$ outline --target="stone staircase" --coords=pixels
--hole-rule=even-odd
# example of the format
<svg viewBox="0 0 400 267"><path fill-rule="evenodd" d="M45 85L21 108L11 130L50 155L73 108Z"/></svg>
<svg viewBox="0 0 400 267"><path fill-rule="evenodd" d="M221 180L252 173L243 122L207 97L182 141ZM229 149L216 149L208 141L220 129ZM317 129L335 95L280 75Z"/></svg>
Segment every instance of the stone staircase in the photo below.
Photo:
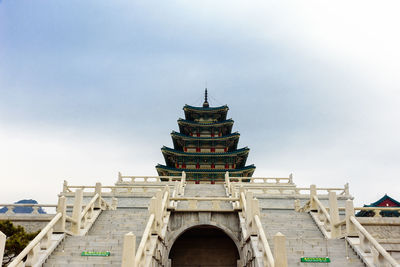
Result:
<svg viewBox="0 0 400 267"><path fill-rule="evenodd" d="M226 191L224 185L225 184L187 184L185 187L185 192L184 196L187 197L226 197Z"/></svg>
<svg viewBox="0 0 400 267"><path fill-rule="evenodd" d="M286 241L288 262L288 266L315 266L317 263L304 263L300 262L300 257L329 257L332 263L318 263L318 266L322 265L335 266L365 266L363 262L359 259L355 253L346 243L344 239L335 239L329 240L325 239L316 224L308 213L300 213L287 209L263 209L261 215L261 220L269 243L273 252L273 237L278 231L286 236Z"/></svg>
<svg viewBox="0 0 400 267"><path fill-rule="evenodd" d="M139 208L120 208L116 210L106 210L102 212L86 236L67 236L64 240L49 257L43 266L47 267L56 266L60 267L105 266L121 266L122 257L123 239L125 233L132 232L136 235L136 241L138 245L149 217L147 209ZM111 255L109 257L89 256L81 256L82 251L90 251L99 252L110 251Z"/></svg>
<svg viewBox="0 0 400 267"><path fill-rule="evenodd" d="M184 197L227 197L225 188L223 184L187 184L185 188L185 192ZM201 209L210 209L212 206L212 201L199 201L198 206ZM228 210L232 208L232 204L228 202L220 202L220 208ZM187 200L182 202L178 203L178 209L188 209L188 204Z"/></svg>

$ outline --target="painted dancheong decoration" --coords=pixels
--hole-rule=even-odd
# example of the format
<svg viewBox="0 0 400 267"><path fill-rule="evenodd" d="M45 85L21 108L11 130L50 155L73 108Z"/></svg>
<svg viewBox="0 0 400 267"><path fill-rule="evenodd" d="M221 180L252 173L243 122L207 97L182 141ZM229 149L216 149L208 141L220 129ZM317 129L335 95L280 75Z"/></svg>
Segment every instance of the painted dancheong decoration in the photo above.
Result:
<svg viewBox="0 0 400 267"><path fill-rule="evenodd" d="M165 159L166 165L157 164L156 168L159 176L180 176L183 170L187 175L187 180L193 180L197 182L204 181L223 181L225 172L229 170L230 176L243 177L251 177L256 167L253 165L246 166L246 162L248 155L250 149L246 147L238 149L238 143L240 135L237 131L232 133L233 119L227 119L228 106L210 107L208 100L207 89L205 89L205 99L202 107L198 107L186 105L183 108L185 115L185 119L178 119L179 132L172 131L171 136L173 141L174 149L163 146L161 150Z"/></svg>

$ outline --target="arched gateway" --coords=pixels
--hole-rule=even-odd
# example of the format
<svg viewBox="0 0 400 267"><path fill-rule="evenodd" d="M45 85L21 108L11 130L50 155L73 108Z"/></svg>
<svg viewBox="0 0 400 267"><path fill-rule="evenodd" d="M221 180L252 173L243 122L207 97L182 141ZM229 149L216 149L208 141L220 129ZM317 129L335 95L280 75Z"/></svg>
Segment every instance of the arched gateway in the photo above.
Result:
<svg viewBox="0 0 400 267"><path fill-rule="evenodd" d="M185 266L189 267L210 266L229 266L236 267L239 259L239 252L235 243L232 239L226 232L219 228L211 225L198 225L185 230L175 239L169 252L169 259L172 267Z"/></svg>

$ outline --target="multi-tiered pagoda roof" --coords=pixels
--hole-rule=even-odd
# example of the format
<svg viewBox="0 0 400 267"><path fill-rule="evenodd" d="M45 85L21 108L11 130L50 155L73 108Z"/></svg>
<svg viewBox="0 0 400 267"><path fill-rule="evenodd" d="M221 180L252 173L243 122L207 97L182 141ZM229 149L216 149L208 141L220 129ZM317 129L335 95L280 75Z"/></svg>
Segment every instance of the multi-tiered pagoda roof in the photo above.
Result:
<svg viewBox="0 0 400 267"><path fill-rule="evenodd" d="M205 96L205 100L202 107L198 107L187 105L184 106L185 119L178 119L179 132L172 131L171 135L173 142L174 149L170 148L164 146L161 150L165 159L166 165L157 164L156 168L159 176L179 176L185 170L188 179L197 181L204 180L222 180L226 171L229 171L231 176L247 177L251 177L255 169L254 165L246 166L246 162L249 151L247 147L238 149L238 143L240 135L238 132L231 133L234 121L231 119L227 119L228 106L210 107L208 102L206 89Z"/></svg>

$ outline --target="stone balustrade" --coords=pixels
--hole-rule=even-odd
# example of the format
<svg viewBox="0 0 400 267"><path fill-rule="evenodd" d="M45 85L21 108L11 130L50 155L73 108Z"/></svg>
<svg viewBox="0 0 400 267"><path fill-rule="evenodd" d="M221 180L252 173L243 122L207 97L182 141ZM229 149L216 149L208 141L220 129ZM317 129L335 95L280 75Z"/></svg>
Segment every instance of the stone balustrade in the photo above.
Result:
<svg viewBox="0 0 400 267"><path fill-rule="evenodd" d="M169 182L180 181L182 178L182 176L126 176L122 175L119 171L118 176L118 183L124 183L128 184L137 183L152 183Z"/></svg>
<svg viewBox="0 0 400 267"><path fill-rule="evenodd" d="M355 210L373 210L375 214L375 218L380 216L381 211L400 211L400 208L376 207L358 207L354 208L353 201L350 199L346 200L346 207L338 207L337 202L337 197L336 192L329 192L329 207L325 207L318 198L315 185L312 185L309 204L308 202L305 207L299 208L298 200L295 203L295 210L302 211L310 210L313 218L322 231L326 238L340 238L345 237L348 242L360 256L366 265L371 266L400 266L400 265L366 229L362 225L355 216ZM340 220L339 214L339 210L345 210L345 219Z"/></svg>
<svg viewBox="0 0 400 267"><path fill-rule="evenodd" d="M37 204L33 204L36 207L56 207L56 213L52 219L28 245L8 266L12 267L27 266L40 266L51 253L63 238L66 233L73 235L85 235L101 211L105 209L116 209L116 204L112 205L106 202L101 196L101 184L98 182L94 188L94 195L87 205L83 206L82 204L83 198L83 189L77 189L74 193L75 195L73 209L71 217L67 215L67 208L65 196L59 196L58 205ZM66 222L71 222L68 230ZM32 206L32 204L22 204L23 205ZM21 204L13 204L19 206Z"/></svg>
<svg viewBox="0 0 400 267"><path fill-rule="evenodd" d="M22 213L25 215L34 214L32 215L44 214L46 213L39 213L40 208L55 208L58 206L55 204L28 204L30 203L18 204L14 203L12 204L0 204L0 207L6 207L7 209L7 211L3 214L7 215L11 215L20 214L16 212L15 213L15 208L20 207L25 207L32 208L32 212L28 213Z"/></svg>
<svg viewBox="0 0 400 267"><path fill-rule="evenodd" d="M122 267L135 267L161 265L160 266L165 265L168 260L167 249L165 245L164 239L166 235L168 222L170 214L168 211L168 206L170 202L170 194L169 187L165 186L162 191L158 191L155 196L151 198L149 210L150 216L143 234L138 248L135 255L134 261L128 259L122 262ZM128 251L127 246L134 249L135 247L132 243L134 239L129 239L132 241L124 243L123 251ZM160 251L163 253L156 253L156 251ZM125 256L130 253L125 252Z"/></svg>

